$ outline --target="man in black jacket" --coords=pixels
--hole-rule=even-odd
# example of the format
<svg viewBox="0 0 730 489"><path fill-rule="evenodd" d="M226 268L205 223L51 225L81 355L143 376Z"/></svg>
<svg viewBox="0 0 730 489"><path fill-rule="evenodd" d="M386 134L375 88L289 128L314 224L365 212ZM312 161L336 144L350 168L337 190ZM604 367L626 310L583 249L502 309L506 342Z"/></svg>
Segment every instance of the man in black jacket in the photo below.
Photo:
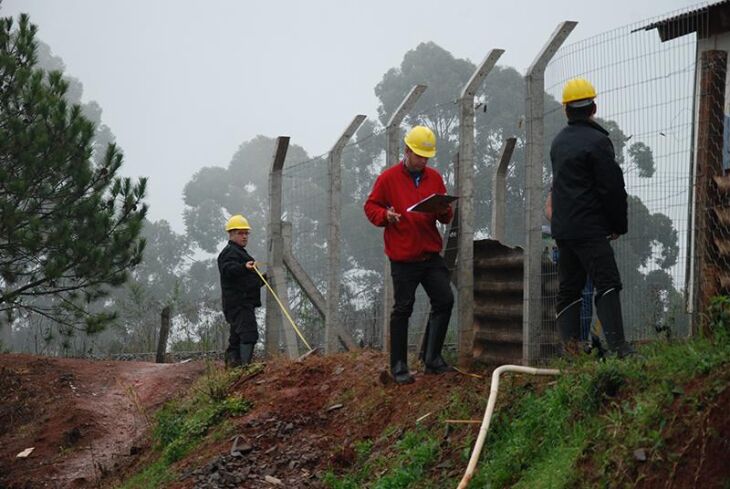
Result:
<svg viewBox="0 0 730 489"><path fill-rule="evenodd" d="M592 119L596 112L596 91L589 81L582 78L574 78L566 83L562 94L568 124L553 140L550 153L553 171L552 198L553 211L551 225L560 255L558 263L559 287L556 322L565 353L577 353L580 333L581 292L586 282L587 275L592 278L596 292L596 311L605 333L609 349L623 357L633 353L633 349L625 340L619 292L623 287L610 242L627 232L627 197L622 171L615 159L614 149L606 130Z"/></svg>
<svg viewBox="0 0 730 489"><path fill-rule="evenodd" d="M229 236L229 242L219 255L217 260L221 283L223 312L226 320L230 326L229 345L225 355L226 366L232 368L248 365L252 359L254 347L258 339L258 331L254 308L261 306L260 287L264 284L254 269L255 262L245 249L251 229L247 220L242 215L234 215L228 221L225 228Z"/></svg>

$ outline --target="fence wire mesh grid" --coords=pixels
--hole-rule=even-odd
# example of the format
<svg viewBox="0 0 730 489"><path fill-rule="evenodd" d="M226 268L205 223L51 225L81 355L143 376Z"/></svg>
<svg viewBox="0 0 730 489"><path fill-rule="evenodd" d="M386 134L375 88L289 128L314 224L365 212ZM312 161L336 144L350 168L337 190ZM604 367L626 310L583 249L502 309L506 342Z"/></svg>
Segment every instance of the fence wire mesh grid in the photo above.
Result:
<svg viewBox="0 0 730 489"><path fill-rule="evenodd" d="M667 40L662 41L654 28L644 29L660 19L651 19L622 28L561 48L546 69L545 138L545 155L548 162L550 142L566 121L559 99L564 82L573 77L582 75L593 83L597 91L597 121L609 131L618 162L622 167L629 199L628 218L630 230L613 244L623 284L622 299L625 333L630 341L654 340L660 333L687 336L689 332L687 272L690 261L688 210L691 204L693 155L697 37L690 27L701 31L709 19L705 12L666 25L664 32ZM546 243L545 294L550 314L554 311L557 289L554 244L549 239ZM589 282L584 292L582 334L585 340L596 319L594 309L591 305L594 292ZM553 316L545 313L544 330L553 332L553 338L557 341ZM546 172L547 182L551 179L549 163Z"/></svg>
<svg viewBox="0 0 730 489"><path fill-rule="evenodd" d="M550 180L549 145L566 120L559 98L564 82L577 75L590 79L598 89L598 121L609 131L629 194L629 233L614 244L622 279L624 320L627 337L633 341L652 340L659 334L690 335L689 309L694 311L703 300L701 293L724 290L730 279L712 269L726 269L725 225L730 221L724 196L730 185L724 185L722 167L703 180L702 167L693 180L694 152L716 158L723 148L724 99L714 101L717 124L708 128L710 137L698 137L695 124L699 103L694 91L703 70L696 63L698 40L695 31L707 32L708 11L698 13L665 25L660 38L652 24L660 18L644 21L559 48L545 71L543 187L546 195ZM524 100L524 90L510 93L511 102L494 90L489 77L476 94L474 165L474 226L475 322L478 326L473 353L479 357L485 348L503 349L504 358L519 357L522 346L522 253L519 247L525 244L525 181L526 135L522 118L494 128L495 107ZM341 233L339 314L342 326L360 346L384 347L383 329L389 320L385 296L388 281L381 229L372 226L363 214L363 204L379 173L386 167L386 130L383 122L366 122L345 147L342 156ZM327 295L329 198L329 153L313 158L288 159L283 170L283 220L292 225L291 251L323 297ZM439 143L439 155L432 163L443 175L448 191L458 194L455 159L459 144L459 110L457 89L453 98L420 100L403 122L404 127L422 123L435 129ZM549 357L558 351L554 315L557 281L553 241L545 234L542 248L541 297L543 311L539 333L527 347ZM290 274L284 291L293 315L313 347L326 344L324 316ZM493 185L501 148L509 136L517 139L507 172L504 202L494 202ZM428 318L428 300L420 288L408 335L412 350L417 346ZM507 218L501 244L486 242L495 235L490 215L500 205ZM595 319L590 290L586 291L583 310L585 335ZM497 67L490 76L514 77L514 69ZM457 344L454 310L448 343ZM446 255L456 253L456 240L447 243ZM715 92L724 96L724 72ZM700 282L713 280L714 289ZM707 232L691 232L705 225Z"/></svg>

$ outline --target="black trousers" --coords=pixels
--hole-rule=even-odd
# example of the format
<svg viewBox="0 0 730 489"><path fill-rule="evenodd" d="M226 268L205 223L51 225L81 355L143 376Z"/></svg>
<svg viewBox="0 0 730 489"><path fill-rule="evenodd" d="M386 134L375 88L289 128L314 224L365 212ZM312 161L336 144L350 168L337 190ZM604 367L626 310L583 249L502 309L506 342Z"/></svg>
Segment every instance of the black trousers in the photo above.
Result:
<svg viewBox="0 0 730 489"><path fill-rule="evenodd" d="M403 262L391 261L391 273L394 291L394 304L390 320L390 327L392 332L396 328L407 331L408 321L412 313L415 301L415 295L418 284L422 285L429 298L431 305L431 316L444 320L448 323L454 303L454 297L450 286L449 273L444 260L440 255L434 254L425 260L414 262Z"/></svg>
<svg viewBox="0 0 730 489"><path fill-rule="evenodd" d="M622 285L613 250L607 238L591 238L593 239L556 240L559 251L558 269L559 289L556 308L556 313L559 313L576 301L581 299L587 276L592 279L596 293L596 304L601 296L609 289L621 290Z"/></svg>
<svg viewBox="0 0 730 489"><path fill-rule="evenodd" d="M241 344L252 343L256 343L258 339L258 330L254 306L240 306L223 312L230 328L228 350L238 352Z"/></svg>

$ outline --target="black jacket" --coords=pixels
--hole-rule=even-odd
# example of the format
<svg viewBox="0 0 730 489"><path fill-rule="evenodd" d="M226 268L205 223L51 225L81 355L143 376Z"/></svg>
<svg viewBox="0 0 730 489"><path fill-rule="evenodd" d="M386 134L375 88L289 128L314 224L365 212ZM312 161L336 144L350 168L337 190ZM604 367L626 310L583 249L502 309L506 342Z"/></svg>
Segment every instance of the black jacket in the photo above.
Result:
<svg viewBox="0 0 730 489"><path fill-rule="evenodd" d="M244 263L254 260L244 248L229 240L226 247L222 250L217 259L221 282L223 312L243 307L261 307L260 288L264 284L254 270L247 270Z"/></svg>
<svg viewBox="0 0 730 489"><path fill-rule="evenodd" d="M627 197L622 171L615 159L615 155L613 145L608 136L608 132L592 119L572 120L553 140L550 152L553 174L552 197L553 212L551 223L552 235L557 239L579 239L605 237L611 234L626 234L628 225L627 214Z"/></svg>

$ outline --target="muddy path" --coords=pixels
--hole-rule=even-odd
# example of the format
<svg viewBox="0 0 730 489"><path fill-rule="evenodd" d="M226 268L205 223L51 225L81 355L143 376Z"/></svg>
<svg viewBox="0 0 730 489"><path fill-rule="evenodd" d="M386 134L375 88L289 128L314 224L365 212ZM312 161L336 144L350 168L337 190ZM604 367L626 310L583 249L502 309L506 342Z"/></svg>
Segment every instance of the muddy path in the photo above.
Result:
<svg viewBox="0 0 730 489"><path fill-rule="evenodd" d="M198 362L179 364L157 364L141 362L119 362L53 358L14 354L0 355L0 487L4 489L33 488L99 487L110 473L118 473L131 464L149 443L150 414L166 401L184 392L205 369L205 364ZM17 454L28 448L34 448L27 458L18 458Z"/></svg>

